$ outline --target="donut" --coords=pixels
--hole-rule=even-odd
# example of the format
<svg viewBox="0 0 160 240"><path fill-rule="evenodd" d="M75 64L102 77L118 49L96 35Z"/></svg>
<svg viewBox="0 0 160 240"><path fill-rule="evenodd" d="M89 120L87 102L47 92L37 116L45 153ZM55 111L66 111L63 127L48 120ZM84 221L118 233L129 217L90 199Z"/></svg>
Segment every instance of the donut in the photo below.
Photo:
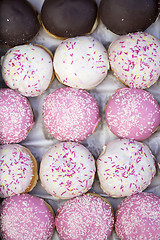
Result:
<svg viewBox="0 0 160 240"><path fill-rule="evenodd" d="M51 52L47 49L42 46L38 45L28 44L20 45L9 49L2 59L2 76L7 86L13 89L19 91L23 95L29 97L34 97L40 95L48 88L52 81L54 76L53 63L53 57Z"/></svg>
<svg viewBox="0 0 160 240"><path fill-rule="evenodd" d="M95 161L92 155L89 150L79 143L71 142L59 142L49 148L47 152L43 155L42 160L40 166L40 175L41 183L47 192L56 198L63 199L67 199L75 197L87 192L92 186L94 180L95 172Z"/></svg>
<svg viewBox="0 0 160 240"><path fill-rule="evenodd" d="M34 120L33 117L34 117L32 109L28 99L24 96L14 90L6 88L2 88L4 89L0 89L0 107L1 111L0 118L0 144L18 143L25 139L28 135L29 132L32 128L34 124Z"/></svg>
<svg viewBox="0 0 160 240"><path fill-rule="evenodd" d="M119 80L126 85L133 88L139 88L143 89L148 88L154 84L158 79L160 75L160 41L153 36L147 33L137 32L139 33L134 33L122 36L117 39L111 43L108 50L109 54L109 59L112 71Z"/></svg>
<svg viewBox="0 0 160 240"><path fill-rule="evenodd" d="M62 84L72 87L76 88L87 89L91 89L95 87L103 81L107 74L109 67L108 55L106 50L101 42L90 36L89 37L85 36L81 36L79 37L71 38L61 42L57 48L54 55L54 67L57 78Z"/></svg>
<svg viewBox="0 0 160 240"><path fill-rule="evenodd" d="M86 240L104 240L109 239L112 232L114 221L113 211L111 206L106 198L102 198L97 194L93 194L89 193L75 198L67 201L58 209L55 220L56 228L61 239L66 240L74 239L75 240L85 239Z"/></svg>
<svg viewBox="0 0 160 240"><path fill-rule="evenodd" d="M4 198L7 197L22 193L31 191L35 186L37 182L38 178L38 172L36 159L34 157L31 153L29 149L19 144L8 144L4 145L0 145L0 197Z"/></svg>
<svg viewBox="0 0 160 240"><path fill-rule="evenodd" d="M97 160L97 171L100 184L102 190L110 196L115 198L128 196L136 193L141 192L147 188L151 184L151 180L152 180L156 172L155 164L155 160L149 148L146 144L134 140L124 139L116 139L107 143L103 149L101 154Z"/></svg>
<svg viewBox="0 0 160 240"><path fill-rule="evenodd" d="M108 29L114 33L120 35L122 35L133 32L144 31L153 23L155 22L157 18L159 13L158 8L158 0L128 0L130 1L124 0L101 0L99 8L99 14L100 18L107 29Z"/></svg>
<svg viewBox="0 0 160 240"><path fill-rule="evenodd" d="M44 101L43 106L44 125L48 132L52 135L57 139L61 141L76 141L80 142L84 140L92 134L93 134L95 130L99 123L100 119L99 110L97 102L95 98L85 90L80 89L76 89L68 87L63 87L54 91L47 96Z"/></svg>
<svg viewBox="0 0 160 240"><path fill-rule="evenodd" d="M152 94L142 89L124 88L117 90L111 97L106 106L105 112L105 116L107 124L110 130L117 136L121 138L125 138L134 139L138 141L142 141L148 138L156 131L159 126L160 122L160 108L158 102L154 98Z"/></svg>
<svg viewBox="0 0 160 240"><path fill-rule="evenodd" d="M118 211L117 209L116 214L115 229L117 234L120 239L134 240L139 239L145 239L156 240L160 238L160 198L157 196L153 194L148 192L143 192L145 193L139 193L128 197L123 200L122 201L118 207Z"/></svg>
<svg viewBox="0 0 160 240"><path fill-rule="evenodd" d="M44 28L48 33L50 35L53 37L63 39L63 38L67 38L89 34L90 34L94 31L97 26L98 22L97 13L98 15L98 7L95 1L93 0L45 0L42 6L41 12L42 24Z"/></svg>
<svg viewBox="0 0 160 240"><path fill-rule="evenodd" d="M29 42L36 36L40 29L41 25L39 20L40 16L38 13L28 1L24 0L6 0L4 1L0 1L0 7L1 11L0 18L0 43L2 44L6 44L10 46L14 46L22 44Z"/></svg>
<svg viewBox="0 0 160 240"><path fill-rule="evenodd" d="M0 209L0 231L2 239L13 240L17 239L44 240L50 240L54 232L55 225L54 214L52 209L49 204L44 201L43 199L33 196L29 194L22 194L6 198L1 204Z"/></svg>

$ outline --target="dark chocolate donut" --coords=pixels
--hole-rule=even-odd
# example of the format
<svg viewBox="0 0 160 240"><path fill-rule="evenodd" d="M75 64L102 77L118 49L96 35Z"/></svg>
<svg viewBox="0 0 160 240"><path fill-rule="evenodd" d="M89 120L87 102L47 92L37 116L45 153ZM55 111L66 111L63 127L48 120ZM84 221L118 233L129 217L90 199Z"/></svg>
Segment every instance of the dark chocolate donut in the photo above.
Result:
<svg viewBox="0 0 160 240"><path fill-rule="evenodd" d="M104 25L111 31L119 35L146 30L156 19L158 16L159 11L158 10L158 0L101 0L99 8L99 11L100 17Z"/></svg>
<svg viewBox="0 0 160 240"><path fill-rule="evenodd" d="M32 40L35 35L36 35L40 28L40 24L38 18L38 13L27 0L0 0L0 43L2 44L6 44L10 46L13 46L23 44Z"/></svg>
<svg viewBox="0 0 160 240"><path fill-rule="evenodd" d="M97 14L98 8L96 2L93 0L45 0L42 7L41 14L42 22L46 30L53 35L64 38L79 36L84 35L91 32L92 29L97 18Z"/></svg>

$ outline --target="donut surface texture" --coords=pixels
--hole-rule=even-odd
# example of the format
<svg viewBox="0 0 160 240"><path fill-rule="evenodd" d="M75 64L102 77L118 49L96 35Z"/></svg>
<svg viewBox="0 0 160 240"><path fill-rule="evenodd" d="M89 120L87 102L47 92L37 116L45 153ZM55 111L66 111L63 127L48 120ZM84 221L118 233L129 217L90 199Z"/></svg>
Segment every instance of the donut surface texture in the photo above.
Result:
<svg viewBox="0 0 160 240"><path fill-rule="evenodd" d="M45 0L42 7L41 12L42 22L45 29L51 34L58 37L68 38L82 35L89 34L92 30L96 21L97 17L98 8L96 2L93 0Z"/></svg>
<svg viewBox="0 0 160 240"><path fill-rule="evenodd" d="M101 0L99 10L99 14L102 21L106 28L113 32L117 34L122 35L133 32L143 31L147 29L151 24L155 22L157 18L159 13L158 8L158 0L125 0Z"/></svg>
<svg viewBox="0 0 160 240"><path fill-rule="evenodd" d="M43 108L44 124L49 133L53 135L57 139L61 141L76 141L80 142L84 140L92 134L93 134L100 120L99 110L97 102L95 98L90 94L86 91L81 89L76 89L68 87L64 87L56 90L49 94L45 99L43 104Z"/></svg>
<svg viewBox="0 0 160 240"><path fill-rule="evenodd" d="M102 82L107 75L109 67L108 55L106 50L101 42L92 37L81 36L81 37L67 39L60 44L57 48L54 55L54 67L56 75L58 79L61 83L71 87L85 89L91 89L95 87Z"/></svg>
<svg viewBox="0 0 160 240"><path fill-rule="evenodd" d="M138 141L142 141L150 137L152 133L156 131L159 126L160 122L160 108L158 102L154 98L152 94L142 89L124 88L117 90L111 97L106 106L105 113L106 121L109 128L115 135L121 138L125 138L134 139Z"/></svg>
<svg viewBox="0 0 160 240"><path fill-rule="evenodd" d="M95 161L92 155L87 148L82 145L78 143L72 142L60 142L50 147L48 151L43 155L40 167L40 177L42 185L46 190L50 194L57 198L63 199L67 199L75 197L87 192L92 186L94 180L95 172Z"/></svg>
<svg viewBox="0 0 160 240"><path fill-rule="evenodd" d="M86 240L104 240L109 239L112 231L114 220L111 206L108 201L107 203L105 197L104 199L99 196L94 196L87 194L67 201L59 208L55 220L57 230L61 239L66 240L74 239L75 240L85 239Z"/></svg>
<svg viewBox="0 0 160 240"><path fill-rule="evenodd" d="M148 187L151 183L152 178L153 178L156 172L155 164L155 160L148 146L143 143L134 140L124 139L116 139L106 144L100 156L97 161L97 171L101 187L104 192L108 194L112 197L123 197L131 195L142 191Z"/></svg>
<svg viewBox="0 0 160 240"><path fill-rule="evenodd" d="M158 79L160 75L160 40L151 35L147 33L140 33L134 33L122 36L110 44L109 49L108 49L111 68L116 77L126 85L133 88L139 88L143 89L148 88L155 83Z"/></svg>
<svg viewBox="0 0 160 240"><path fill-rule="evenodd" d="M0 118L0 144L17 143L21 142L23 140L27 137L29 132L32 128L34 124L33 113L32 109L28 100L25 96L23 96L14 90L5 88L1 89L0 90L0 107L1 111Z"/></svg>
<svg viewBox="0 0 160 240"><path fill-rule="evenodd" d="M53 61L52 57L43 47L36 45L28 44L22 45L9 49L5 55L2 60L2 74L3 78L7 85L9 87L19 92L23 95L29 97L34 97L42 94L49 86L53 78L54 73L53 66Z"/></svg>
<svg viewBox="0 0 160 240"><path fill-rule="evenodd" d="M38 18L38 13L28 1L24 0L1 0L0 3L1 14L0 15L0 43L2 44L6 44L10 46L14 46L26 43L31 41L36 35L39 31L41 26L39 21Z"/></svg>
<svg viewBox="0 0 160 240"><path fill-rule="evenodd" d="M27 239L32 240L50 240L52 237L54 232L55 222L54 217L49 205L48 206L44 200L29 194L21 194L23 195L18 195L6 198L2 203L0 207L1 212L0 217L0 232L3 239L12 240L19 239L23 240Z"/></svg>
<svg viewBox="0 0 160 240"><path fill-rule="evenodd" d="M151 193L145 192L146 193L141 193L125 198L120 204L116 213L115 229L117 234L120 239L132 240L143 239L156 240L160 238L160 198L157 196Z"/></svg>
<svg viewBox="0 0 160 240"><path fill-rule="evenodd" d="M26 192L27 192L31 191L34 186L36 185L38 177L38 172L36 160L29 150L25 147L19 144L8 144L4 145L0 145L0 197L5 197L12 196Z"/></svg>

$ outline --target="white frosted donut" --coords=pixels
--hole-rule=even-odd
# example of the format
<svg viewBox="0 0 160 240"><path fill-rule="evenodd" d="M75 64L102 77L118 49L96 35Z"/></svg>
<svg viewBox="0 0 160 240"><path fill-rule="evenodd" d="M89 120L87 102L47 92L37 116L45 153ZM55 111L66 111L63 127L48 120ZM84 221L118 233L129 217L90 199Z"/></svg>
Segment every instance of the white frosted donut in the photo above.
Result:
<svg viewBox="0 0 160 240"><path fill-rule="evenodd" d="M134 140L124 139L117 139L110 142L105 146L103 151L97 161L97 170L100 183L102 189L106 193L113 197L122 197L131 195L142 191L150 185L151 181L154 176L156 172L154 157L151 152L149 148L146 144Z"/></svg>
<svg viewBox="0 0 160 240"><path fill-rule="evenodd" d="M31 191L36 184L37 182L38 176L37 171L37 164L36 160L32 154L31 154L30 150L23 146L19 144L8 144L4 145L1 145L0 148L0 197L4 198L5 197L11 196L22 193Z"/></svg>
<svg viewBox="0 0 160 240"><path fill-rule="evenodd" d="M42 185L48 193L52 195L57 198L66 199L72 198L87 192L92 186L94 180L95 172L95 161L91 153L82 145L78 143L70 142L60 142L49 148L49 149L44 155L41 162L40 169L40 177Z"/></svg>
<svg viewBox="0 0 160 240"><path fill-rule="evenodd" d="M109 59L111 67L116 77L129 87L145 89L148 88L155 83L158 79L160 75L160 41L153 36L147 33L140 32L132 33L120 37L110 44L108 51L109 51Z"/></svg>
<svg viewBox="0 0 160 240"><path fill-rule="evenodd" d="M7 85L11 88L19 91L22 95L30 97L34 97L42 94L49 86L54 77L53 62L53 57L49 51L49 50L43 47L38 45L26 44L27 45L22 45L9 49L5 55L2 59L2 74L3 78Z"/></svg>
<svg viewBox="0 0 160 240"><path fill-rule="evenodd" d="M107 74L109 67L108 55L104 47L101 42L90 36L89 37L85 36L70 38L62 42L58 47L55 52L54 57L54 67L56 75L59 81L64 84L71 87L85 89L90 89L95 87L104 80Z"/></svg>

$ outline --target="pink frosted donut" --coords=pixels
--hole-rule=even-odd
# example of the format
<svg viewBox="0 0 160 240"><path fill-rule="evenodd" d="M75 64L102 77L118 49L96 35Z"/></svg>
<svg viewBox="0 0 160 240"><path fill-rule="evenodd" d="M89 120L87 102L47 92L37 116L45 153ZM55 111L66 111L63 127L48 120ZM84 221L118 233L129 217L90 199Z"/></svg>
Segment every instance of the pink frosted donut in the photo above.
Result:
<svg viewBox="0 0 160 240"><path fill-rule="evenodd" d="M2 74L3 78L8 86L13 89L19 91L22 95L30 97L34 97L42 94L49 86L54 77L53 64L53 57L49 50L41 46L37 45L27 44L29 45L22 45L9 49L5 55L2 60Z"/></svg>
<svg viewBox="0 0 160 240"><path fill-rule="evenodd" d="M142 191L150 185L151 181L154 176L156 172L155 164L155 160L149 148L146 144L134 140L124 139L117 139L110 142L104 147L103 151L100 156L97 160L97 171L101 187L105 193L113 197L123 197L131 195Z"/></svg>
<svg viewBox="0 0 160 240"><path fill-rule="evenodd" d="M92 96L85 90L75 89L68 87L63 87L65 88L60 88L56 90L47 96L44 102L43 107L44 124L45 124L47 130L57 139L63 141L83 141L94 132L100 120L99 110L98 105L96 99Z"/></svg>
<svg viewBox="0 0 160 240"><path fill-rule="evenodd" d="M111 234L114 222L114 218L111 205L109 203L105 198L103 198L96 194L94 195L90 194L86 194L67 201L59 208L56 216L55 221L56 227L60 237L63 240L68 240L72 239L77 240L83 239L88 240L104 240L109 239Z"/></svg>
<svg viewBox="0 0 160 240"><path fill-rule="evenodd" d="M160 123L160 108L158 102L154 99L153 95L146 91L141 89L123 88L116 91L112 96L106 106L105 113L106 120L107 124L110 129L116 136L124 138L134 139L140 141L142 141L150 137L152 133L156 131Z"/></svg>
<svg viewBox="0 0 160 240"><path fill-rule="evenodd" d="M31 191L36 184L37 182L38 177L37 170L38 172L36 159L34 157L31 153L30 150L23 146L19 144L7 144L5 145L1 145L0 148L0 197L6 197L11 196L22 193Z"/></svg>
<svg viewBox="0 0 160 240"><path fill-rule="evenodd" d="M49 149L43 156L40 167L40 177L42 185L46 190L50 194L57 198L66 199L72 198L80 195L87 192L92 186L94 180L95 172L95 161L91 153L82 145L78 143L70 142L61 142L56 144L49 148Z"/></svg>
<svg viewBox="0 0 160 240"><path fill-rule="evenodd" d="M5 89L0 89L0 107L1 111L0 118L0 144L17 143L18 143L25 139L32 128L34 124L33 113L29 102L27 98L15 91L10 89L4 88Z"/></svg>
<svg viewBox="0 0 160 240"><path fill-rule="evenodd" d="M83 89L91 89L95 87L103 81L107 74L109 67L108 55L106 50L101 42L90 36L89 37L85 36L79 36L81 37L70 38L62 42L58 47L55 52L54 57L54 67L56 75L59 81L64 84L71 87Z"/></svg>
<svg viewBox="0 0 160 240"><path fill-rule="evenodd" d="M112 43L109 48L109 59L112 70L116 77L120 80L126 85L130 87L137 88L148 88L155 83L158 79L160 75L160 41L156 38L148 33L136 32L137 33L132 33L120 37Z"/></svg>
<svg viewBox="0 0 160 240"><path fill-rule="evenodd" d="M19 239L24 240L24 239L35 240L50 240L54 232L55 224L54 215L53 211L49 205L43 200L37 197L26 194L21 194L23 195L18 195L7 198L3 201L0 207L1 212L0 219L0 231L2 239L11 240Z"/></svg>
<svg viewBox="0 0 160 240"><path fill-rule="evenodd" d="M139 239L148 240L156 240L160 239L160 198L154 194L145 192L146 193L141 193L133 195L128 197L123 200L122 201L118 207L116 214L115 230L119 238L125 240L135 240Z"/></svg>

